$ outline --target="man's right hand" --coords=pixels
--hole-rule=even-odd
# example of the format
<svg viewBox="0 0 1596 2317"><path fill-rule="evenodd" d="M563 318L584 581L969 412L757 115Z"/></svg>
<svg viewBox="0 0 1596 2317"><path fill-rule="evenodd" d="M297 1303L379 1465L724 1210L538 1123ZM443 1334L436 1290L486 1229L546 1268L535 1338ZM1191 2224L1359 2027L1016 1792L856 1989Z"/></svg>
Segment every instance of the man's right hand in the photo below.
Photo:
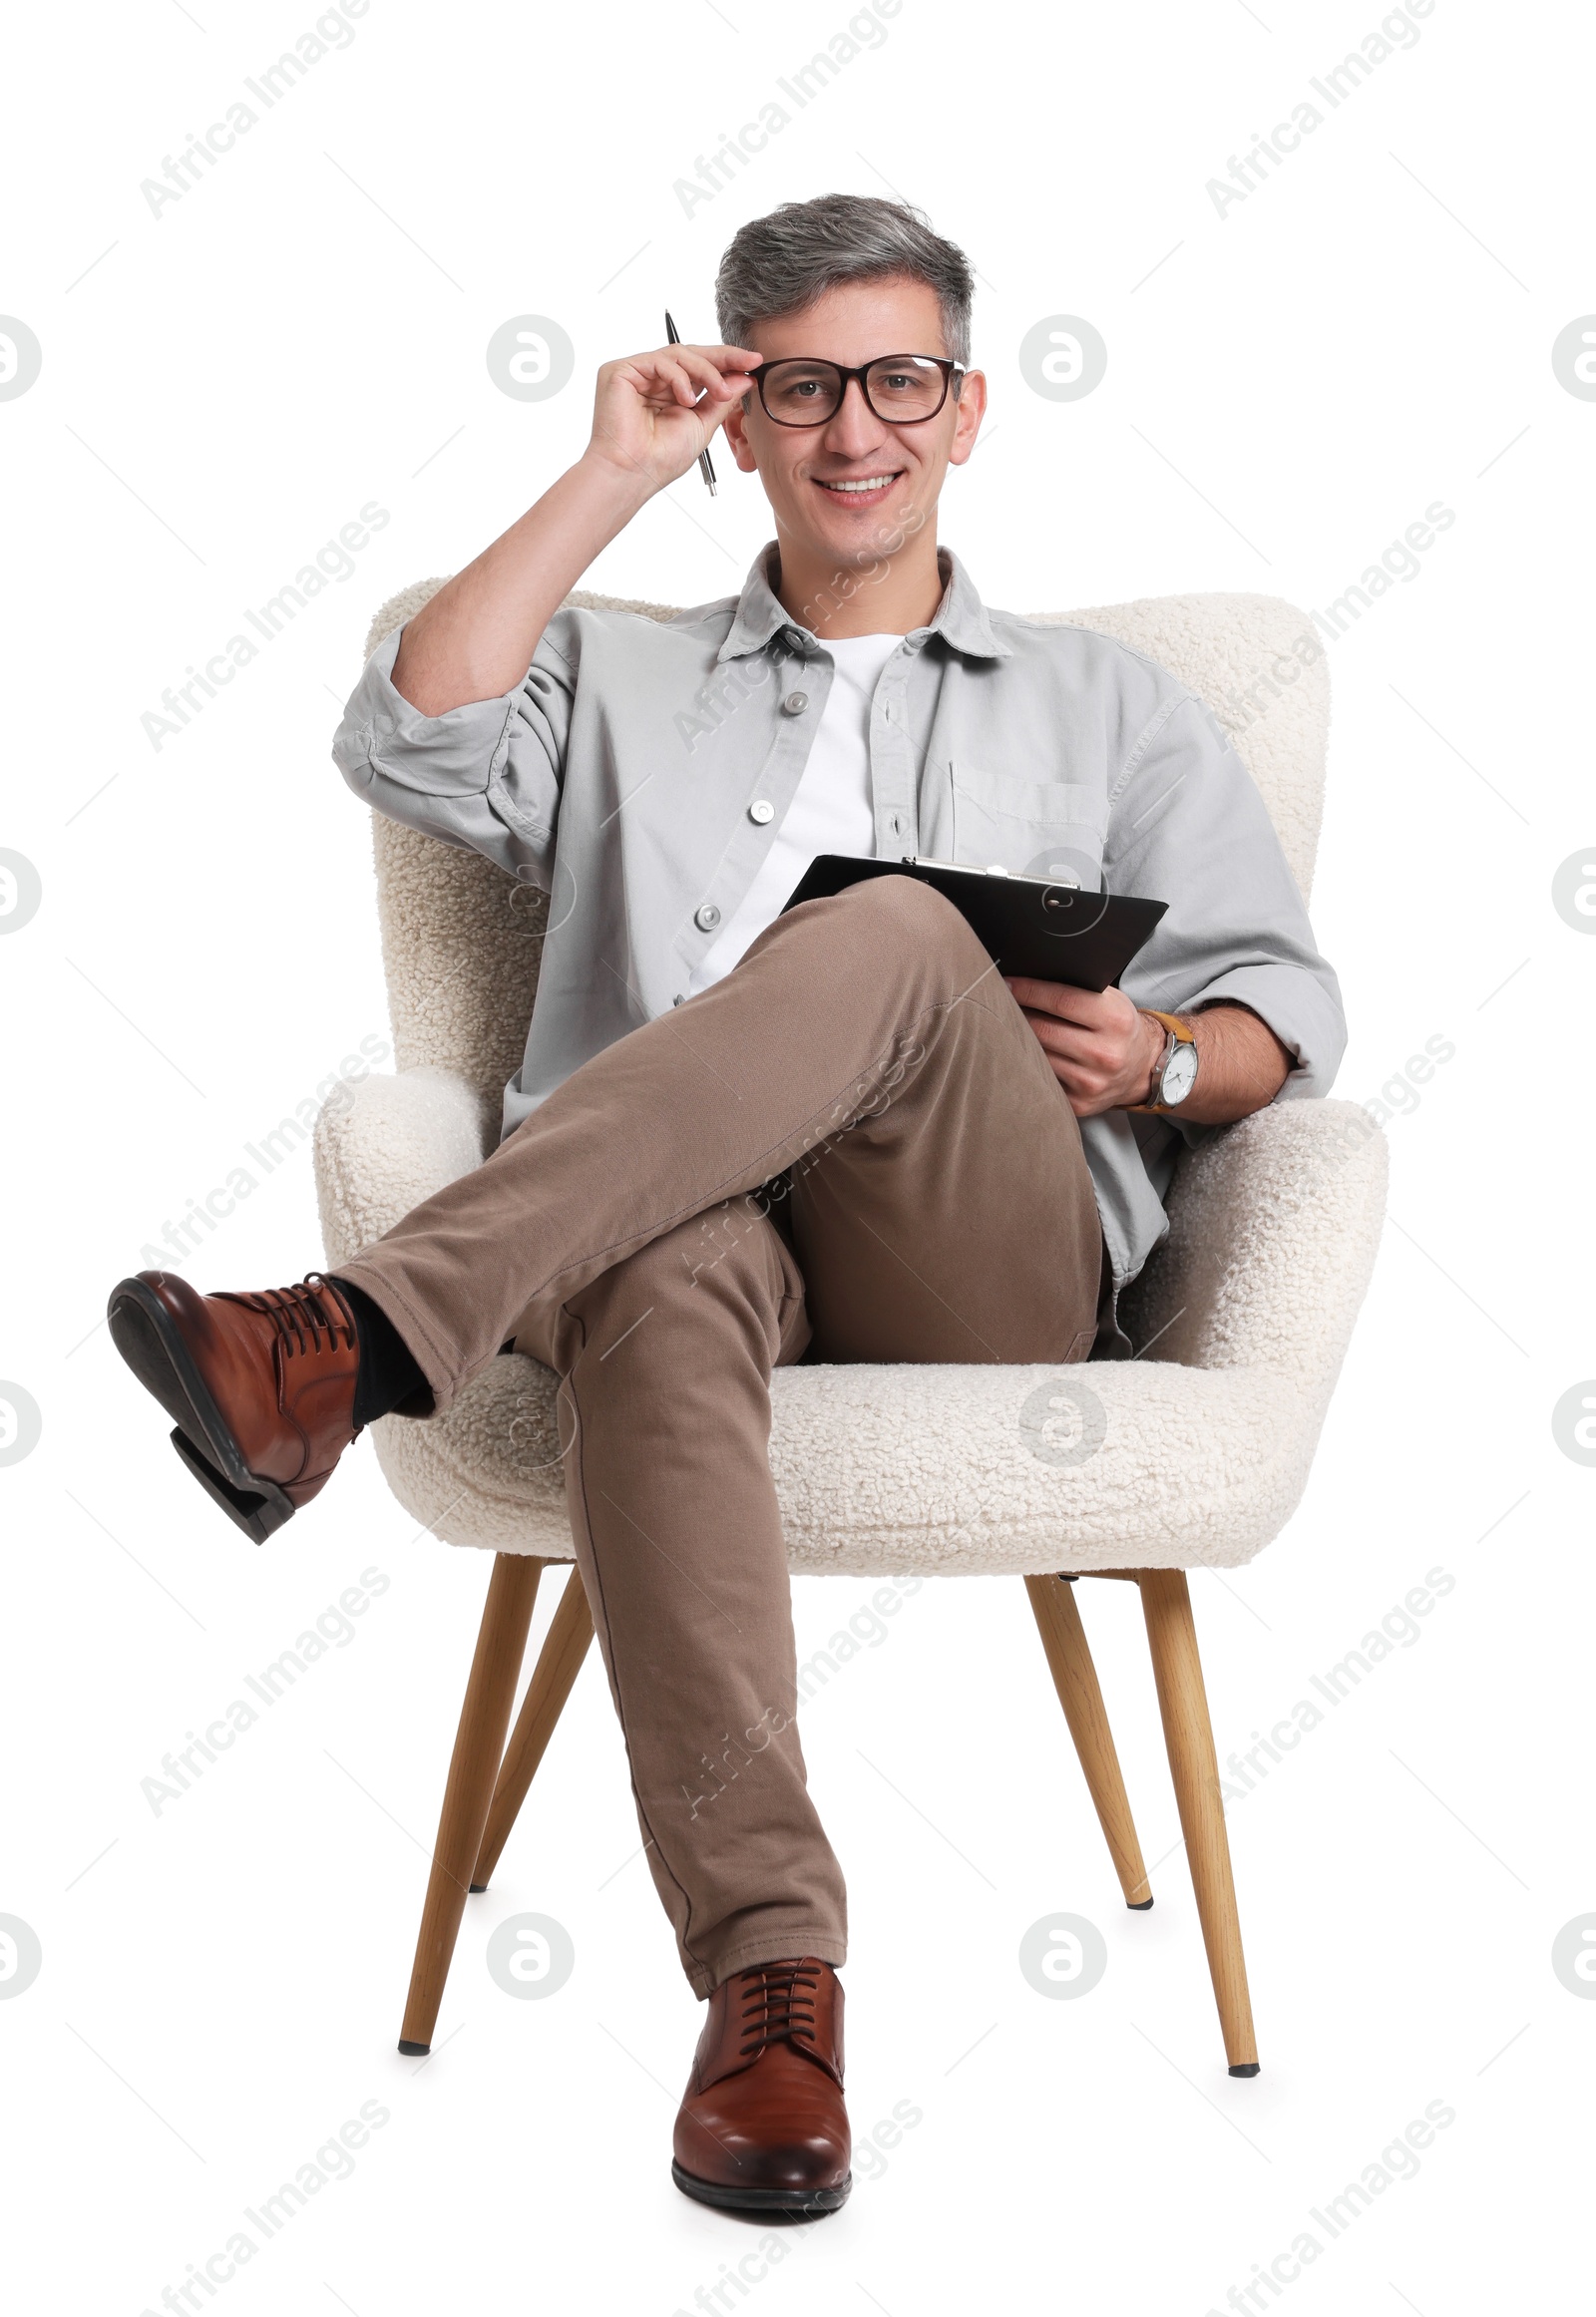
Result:
<svg viewBox="0 0 1596 2317"><path fill-rule="evenodd" d="M749 347L676 345L606 363L598 372L593 438L583 456L509 530L443 586L405 625L391 670L394 688L423 715L440 716L465 703L496 698L523 680L548 621L596 558L654 494L686 473L731 408L748 390L748 373L762 358Z"/></svg>
<svg viewBox="0 0 1596 2317"><path fill-rule="evenodd" d="M736 346L669 345L603 364L598 372L593 432L586 458L614 467L626 477L657 491L685 474L705 448L726 414L749 389L749 373L763 359L756 350Z"/></svg>

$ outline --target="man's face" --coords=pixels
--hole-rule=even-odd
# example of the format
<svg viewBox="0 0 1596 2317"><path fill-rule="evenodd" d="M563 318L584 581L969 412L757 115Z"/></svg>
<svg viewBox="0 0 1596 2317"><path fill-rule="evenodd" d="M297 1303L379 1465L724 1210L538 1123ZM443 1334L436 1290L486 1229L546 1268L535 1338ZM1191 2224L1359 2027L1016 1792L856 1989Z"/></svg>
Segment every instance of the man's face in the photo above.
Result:
<svg viewBox="0 0 1596 2317"><path fill-rule="evenodd" d="M865 403L858 381L851 381L837 414L824 425L800 429L781 426L766 416L755 389L725 420L724 432L741 470L759 473L782 539L843 569L874 563L922 528L935 509L948 466L965 464L973 451L985 404L985 378L972 370L934 419L896 427L877 417ZM905 276L839 286L800 311L759 323L748 338L765 361L805 355L853 367L887 354L947 355L937 294L929 285ZM839 484L874 482L867 491L843 491Z"/></svg>

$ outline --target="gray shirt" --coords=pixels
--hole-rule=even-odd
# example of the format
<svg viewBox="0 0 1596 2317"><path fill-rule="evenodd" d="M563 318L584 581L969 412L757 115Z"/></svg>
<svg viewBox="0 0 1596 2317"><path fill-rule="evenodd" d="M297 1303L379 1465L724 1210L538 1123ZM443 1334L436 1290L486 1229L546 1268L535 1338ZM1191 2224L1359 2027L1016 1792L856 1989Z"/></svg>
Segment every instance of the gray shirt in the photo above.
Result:
<svg viewBox="0 0 1596 2317"><path fill-rule="evenodd" d="M589 1057L683 998L696 965L749 888L799 784L834 672L827 645L786 613L767 581L774 542L757 556L742 592L658 621L639 613L566 605L553 615L524 680L504 695L426 717L392 686L398 630L372 653L334 737L333 756L353 791L384 813L448 843L476 850L551 896L549 928L523 1066L505 1091L505 1135ZM1080 626L1040 624L987 608L958 559L941 550L945 592L932 622L905 635L876 682L868 729L877 857L912 854L1048 876L1165 901L1169 910L1121 983L1134 1003L1170 1012L1233 999L1259 1014L1295 1057L1280 1099L1328 1093L1347 1036L1337 979L1316 949L1306 910L1258 790L1206 706L1162 667L1119 641ZM1135 1276L1167 1229L1163 1206L1179 1146L1215 1131L1112 1111L1081 1123L1116 1289Z"/></svg>

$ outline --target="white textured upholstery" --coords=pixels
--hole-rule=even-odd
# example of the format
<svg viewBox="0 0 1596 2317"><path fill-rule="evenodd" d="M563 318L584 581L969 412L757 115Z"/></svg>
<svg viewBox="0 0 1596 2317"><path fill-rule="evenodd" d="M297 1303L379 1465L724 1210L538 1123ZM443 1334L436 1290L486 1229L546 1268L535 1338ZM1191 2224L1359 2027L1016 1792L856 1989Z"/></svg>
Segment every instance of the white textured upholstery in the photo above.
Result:
<svg viewBox="0 0 1596 2317"><path fill-rule="evenodd" d="M948 1365L794 1366L773 1377L772 1462L793 1569L861 1574L913 1568L945 1574L1243 1564L1276 1535L1297 1504L1373 1263L1385 1208L1386 1144L1360 1107L1336 1101L1283 1103L1248 1119L1181 1160L1170 1205L1171 1234L1121 1307L1146 1357L1065 1369ZM327 1263L333 1269L433 1192L477 1164L496 1141L502 1086L519 1065L536 984L545 905L489 862L375 817L380 917L399 1074L366 1079L321 1114L314 1153ZM449 1542L561 1558L571 1554L550 1371L513 1353L494 1358L439 1420L386 1419L372 1428L381 1467L406 1510ZM1210 595L1155 599L1065 616L1133 643L1220 709L1305 632L1304 615L1272 597ZM1301 888L1310 891L1322 800L1329 689L1320 659L1236 743L1267 801ZM432 579L384 603L367 637L367 652L442 584ZM669 607L628 601L615 607L669 617Z"/></svg>

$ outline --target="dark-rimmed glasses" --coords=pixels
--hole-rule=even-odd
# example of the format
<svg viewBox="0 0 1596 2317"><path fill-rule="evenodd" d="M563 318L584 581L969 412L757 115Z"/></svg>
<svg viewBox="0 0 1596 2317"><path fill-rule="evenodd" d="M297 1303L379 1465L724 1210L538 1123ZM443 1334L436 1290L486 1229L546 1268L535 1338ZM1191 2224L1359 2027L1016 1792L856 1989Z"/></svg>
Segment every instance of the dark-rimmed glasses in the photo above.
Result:
<svg viewBox="0 0 1596 2317"><path fill-rule="evenodd" d="M783 358L762 363L748 374L757 388L763 410L775 423L796 429L826 424L840 410L849 382L857 379L868 408L883 422L896 425L921 423L939 414L946 401L951 383L965 374L963 366L948 358L892 354L852 368L817 358Z"/></svg>

